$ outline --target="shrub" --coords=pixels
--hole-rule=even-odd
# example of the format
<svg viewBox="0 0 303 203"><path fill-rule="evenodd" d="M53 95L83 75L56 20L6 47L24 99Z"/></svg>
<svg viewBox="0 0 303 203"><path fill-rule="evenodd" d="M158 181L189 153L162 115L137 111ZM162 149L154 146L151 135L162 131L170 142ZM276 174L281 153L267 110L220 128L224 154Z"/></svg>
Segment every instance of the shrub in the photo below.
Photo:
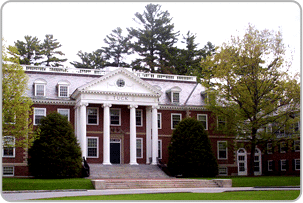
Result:
<svg viewBox="0 0 303 203"><path fill-rule="evenodd" d="M169 147L169 156L168 167L172 175L181 175L187 177L191 176L192 177L197 176L212 177L218 175L218 168L217 161L214 155L212 150L210 141L207 134L204 129L201 123L195 119L191 118L186 118L181 121L173 132L172 138Z"/></svg>
<svg viewBox="0 0 303 203"><path fill-rule="evenodd" d="M39 138L35 140L32 147L29 150L29 158L28 162L31 175L41 178L66 178L77 177L81 176L82 168L82 164L81 151L80 147L77 142L72 126L65 117L56 112L51 113L41 120L41 122L38 128L40 132Z"/></svg>

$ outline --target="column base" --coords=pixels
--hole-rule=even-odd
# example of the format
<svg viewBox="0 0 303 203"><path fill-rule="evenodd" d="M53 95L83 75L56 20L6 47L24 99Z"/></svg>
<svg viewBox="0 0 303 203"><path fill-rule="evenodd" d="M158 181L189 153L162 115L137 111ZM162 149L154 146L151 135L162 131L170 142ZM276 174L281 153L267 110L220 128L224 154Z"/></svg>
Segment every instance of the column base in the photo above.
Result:
<svg viewBox="0 0 303 203"><path fill-rule="evenodd" d="M112 165L112 164L108 162L109 163L101 163L104 165Z"/></svg>
<svg viewBox="0 0 303 203"><path fill-rule="evenodd" d="M129 163L129 165L140 165L137 163Z"/></svg>
<svg viewBox="0 0 303 203"><path fill-rule="evenodd" d="M149 165L157 165L157 163L152 163Z"/></svg>

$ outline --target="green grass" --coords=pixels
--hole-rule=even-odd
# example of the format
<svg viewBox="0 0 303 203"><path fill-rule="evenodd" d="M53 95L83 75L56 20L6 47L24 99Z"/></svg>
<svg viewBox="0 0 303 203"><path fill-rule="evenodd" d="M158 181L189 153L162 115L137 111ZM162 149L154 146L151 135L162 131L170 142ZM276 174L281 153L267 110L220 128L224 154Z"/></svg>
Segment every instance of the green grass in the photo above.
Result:
<svg viewBox="0 0 303 203"><path fill-rule="evenodd" d="M91 180L87 179L78 178L68 179L44 179L22 178L3 178L2 181L2 190L5 191L26 190L49 190L70 189L94 189L93 184L92 186Z"/></svg>
<svg viewBox="0 0 303 203"><path fill-rule="evenodd" d="M300 184L300 177L298 176L258 176L254 177L228 177L225 179L232 179L232 186L235 187L254 187L258 186L262 187L279 186L299 186Z"/></svg>
<svg viewBox="0 0 303 203"><path fill-rule="evenodd" d="M247 191L243 192L235 192L213 193L172 193L150 194L141 194L119 195L111 195L89 196L65 197L58 198L42 199L45 200L295 200L300 195L300 191Z"/></svg>

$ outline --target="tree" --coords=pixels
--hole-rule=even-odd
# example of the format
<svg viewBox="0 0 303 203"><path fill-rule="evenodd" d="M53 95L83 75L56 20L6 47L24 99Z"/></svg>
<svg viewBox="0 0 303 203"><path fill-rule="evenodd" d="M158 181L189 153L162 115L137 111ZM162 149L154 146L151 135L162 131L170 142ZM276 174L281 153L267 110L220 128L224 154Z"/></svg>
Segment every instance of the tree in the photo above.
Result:
<svg viewBox="0 0 303 203"><path fill-rule="evenodd" d="M35 61L42 58L42 56L40 54L40 39L39 41L37 37L34 37L26 35L24 38L25 38L25 42L17 40L17 42L15 42L15 46L17 47L19 54L18 54L20 58L20 64L30 65L34 65L38 63Z"/></svg>
<svg viewBox="0 0 303 203"><path fill-rule="evenodd" d="M202 72L199 75L204 86L214 95L216 99L207 99L208 108L226 121L228 123L221 128L226 134L235 136L239 140L247 140L251 153L249 167L249 175L254 175L254 155L256 146L266 142L278 139L277 134L278 131L296 120L291 117L298 112L300 100L300 85L296 79L288 75L287 71L283 70L291 65L285 61L285 47L282 41L282 37L281 33L267 30L260 31L250 24L243 38L237 37L232 37L230 43L224 43L215 55L207 56L201 63ZM277 126L271 131L263 130L273 125Z"/></svg>
<svg viewBox="0 0 303 203"><path fill-rule="evenodd" d="M78 51L77 55L80 57L82 62L76 62L78 61L71 62L69 62L77 68L92 69L101 69L105 67L105 63L106 63L105 57L102 50L98 50L91 53L84 52L84 54L82 51Z"/></svg>
<svg viewBox="0 0 303 203"><path fill-rule="evenodd" d="M42 119L38 129L40 133L39 137L35 140L33 145L29 152L29 158L28 162L31 175L41 178L67 178L77 177L81 176L82 168L81 150L79 145L77 142L72 125L68 121L66 117L54 111Z"/></svg>
<svg viewBox="0 0 303 203"><path fill-rule="evenodd" d="M13 137L14 141L8 143L3 140L3 147L20 147L26 150L30 147L35 136L32 132L32 126L31 121L29 117L32 113L32 102L30 98L23 95L26 95L28 78L23 69L19 64L19 54L17 48L13 46L9 46L8 48L3 44L2 51L2 117L2 137Z"/></svg>
<svg viewBox="0 0 303 203"><path fill-rule="evenodd" d="M169 156L168 167L172 174L177 175L181 174L186 177L193 176L198 176L211 177L217 175L218 171L218 167L217 162L212 150L210 141L206 132L203 127L202 123L193 118L186 118L181 121L173 132L171 142L168 149L169 151Z"/></svg>
<svg viewBox="0 0 303 203"><path fill-rule="evenodd" d="M170 15L167 11L161 11L161 6L153 4L148 4L145 11L141 14L137 12L134 19L142 28L127 28L131 37L136 40L132 43L132 47L137 54L142 58L133 61L132 65L134 69L147 71L154 72L162 72L161 68L162 69L165 64L167 53L173 46L177 41L177 37L179 34L179 32L173 32L174 24L171 24L171 20Z"/></svg>
<svg viewBox="0 0 303 203"><path fill-rule="evenodd" d="M62 45L56 41L58 40L53 38L53 35L45 35L45 37L44 41L41 46L40 51L41 49L41 55L46 56L46 60L45 60L39 64L41 65L42 64L48 66L56 66L54 67L62 66L60 63L67 61L67 59L60 59L53 55L58 55L62 56L65 55L64 53L60 51L56 51L56 49L60 48Z"/></svg>
<svg viewBox="0 0 303 203"><path fill-rule="evenodd" d="M126 37L122 36L122 30L119 26L115 29L111 31L113 32L110 35L106 35L106 37L103 41L109 46L105 47L102 47L102 49L106 55L106 60L111 60L112 58L113 62L107 64L107 66L114 66L118 67L123 66L121 67L126 67L130 66L122 59L124 59L124 55L128 55L131 53L130 50L130 42L129 44L130 37L128 36Z"/></svg>

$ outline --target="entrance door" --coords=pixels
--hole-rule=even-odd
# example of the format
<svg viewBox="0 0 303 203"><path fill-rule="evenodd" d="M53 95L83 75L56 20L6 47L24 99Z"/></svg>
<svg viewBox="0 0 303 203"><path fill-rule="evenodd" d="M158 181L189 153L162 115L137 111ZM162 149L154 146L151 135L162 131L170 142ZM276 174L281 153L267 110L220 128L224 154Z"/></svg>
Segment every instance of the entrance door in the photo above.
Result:
<svg viewBox="0 0 303 203"><path fill-rule="evenodd" d="M238 169L238 173L239 177L241 175L247 175L247 155L245 149L242 148L238 150L237 155Z"/></svg>
<svg viewBox="0 0 303 203"><path fill-rule="evenodd" d="M260 175L262 174L261 165L261 152L257 147L255 150L254 165L254 175Z"/></svg>
<svg viewBox="0 0 303 203"><path fill-rule="evenodd" d="M115 164L120 164L120 156L121 152L120 147L120 139L111 139L110 144L110 163Z"/></svg>

